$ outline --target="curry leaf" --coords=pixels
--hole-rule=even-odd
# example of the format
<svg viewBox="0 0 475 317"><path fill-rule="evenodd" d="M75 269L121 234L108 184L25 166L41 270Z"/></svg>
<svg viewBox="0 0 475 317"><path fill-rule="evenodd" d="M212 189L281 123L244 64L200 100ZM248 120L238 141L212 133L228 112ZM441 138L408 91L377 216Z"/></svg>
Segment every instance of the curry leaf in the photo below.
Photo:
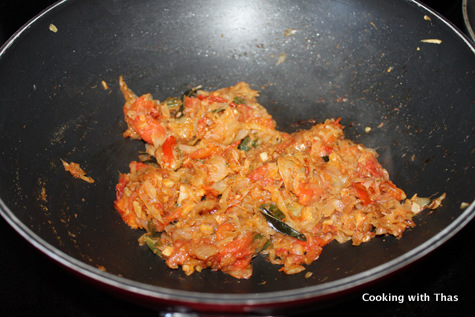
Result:
<svg viewBox="0 0 475 317"><path fill-rule="evenodd" d="M238 104L246 104L246 100L242 97L236 96L235 98L234 96L233 103L240 105Z"/></svg>
<svg viewBox="0 0 475 317"><path fill-rule="evenodd" d="M254 236L253 241L254 249L254 253L255 255L266 249L271 245L271 241L259 233Z"/></svg>
<svg viewBox="0 0 475 317"><path fill-rule="evenodd" d="M285 214L273 203L269 203L271 204L265 204L261 205L260 209L264 212L279 220L283 220L285 218Z"/></svg>
<svg viewBox="0 0 475 317"><path fill-rule="evenodd" d="M253 140L250 136L247 136L243 139L242 139L238 146L239 151L240 150L247 151L251 150L252 147L256 147L257 145L257 140Z"/></svg>
<svg viewBox="0 0 475 317"><path fill-rule="evenodd" d="M151 234L147 234L144 238L144 241L151 251L156 255L161 256L161 252L158 248L159 245L160 247L160 243L159 239L155 238L153 238Z"/></svg>
<svg viewBox="0 0 475 317"><path fill-rule="evenodd" d="M296 238L302 241L306 241L307 240L305 235L299 232L288 225L279 219L274 216L270 210L262 206L260 207L261 211L270 227L271 227L278 232L282 234ZM282 212L276 206L277 210L279 210L281 214Z"/></svg>

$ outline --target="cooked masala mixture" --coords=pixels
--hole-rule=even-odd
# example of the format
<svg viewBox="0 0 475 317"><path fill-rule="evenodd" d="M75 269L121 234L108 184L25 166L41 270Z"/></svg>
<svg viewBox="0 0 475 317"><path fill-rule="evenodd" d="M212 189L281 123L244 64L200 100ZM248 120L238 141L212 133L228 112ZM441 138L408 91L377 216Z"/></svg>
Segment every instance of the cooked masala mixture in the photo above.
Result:
<svg viewBox="0 0 475 317"><path fill-rule="evenodd" d="M138 97L127 86L121 76L119 84L126 101L123 110L128 127L123 136L145 141L146 148L137 161L130 162L128 174L121 174L116 189L115 207L125 223L134 229L145 230L138 243L147 246L173 269L181 268L187 275L207 268L245 279L252 275L252 259L259 254L264 254L272 264L279 265L281 271L288 274L299 273L320 256L323 246L334 240L343 243L351 240L352 245L358 245L378 235L391 235L400 238L406 228L415 226L412 217L424 209L438 207L444 196L432 200L414 195L411 199L389 179L388 172L378 163L376 151L346 139L339 119L329 119L308 129L290 134L276 130L276 123L263 106L257 102L258 93L243 82L231 87L209 92L194 87L180 97L155 100L149 93Z"/></svg>

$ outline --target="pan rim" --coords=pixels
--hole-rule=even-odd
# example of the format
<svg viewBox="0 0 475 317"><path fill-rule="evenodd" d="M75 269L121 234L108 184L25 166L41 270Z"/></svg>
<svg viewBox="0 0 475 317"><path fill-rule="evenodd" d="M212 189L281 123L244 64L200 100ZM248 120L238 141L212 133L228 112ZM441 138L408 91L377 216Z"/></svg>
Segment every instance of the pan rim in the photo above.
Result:
<svg viewBox="0 0 475 317"><path fill-rule="evenodd" d="M19 29L11 35L9 39L6 40L0 47L0 59L1 59L3 55L13 44L25 31L26 30L38 20L42 18L47 14L52 11L57 7L61 5L66 2L70 1L72 0L61 0L49 6L28 21Z"/></svg>
<svg viewBox="0 0 475 317"><path fill-rule="evenodd" d="M106 272L102 271L67 254L48 243L30 229L18 219L0 197L0 213L7 223L31 245L54 261L69 269L95 281L127 292L160 300L167 301L171 300L186 303L221 305L262 305L276 303L291 302L299 300L311 299L344 291L372 282L397 271L417 261L433 251L455 235L475 217L475 199L462 213L440 232L436 235L417 247L388 262L368 270L342 279L313 286L290 290L260 293L256 294L223 294L176 290L152 285L135 281ZM0 59L14 43L30 26L62 4L71 2L75 0L61 0L50 6L29 21L9 38L0 48ZM443 22L464 41L471 50L475 54L475 44L462 32L449 21L430 8L416 0L407 0L402 2L413 3L429 12Z"/></svg>
<svg viewBox="0 0 475 317"><path fill-rule="evenodd" d="M475 30L474 30L469 17L468 12L468 0L463 0L462 5L462 10L465 26L471 37L474 42L475 40Z"/></svg>
<svg viewBox="0 0 475 317"><path fill-rule="evenodd" d="M429 12L433 15L437 17L440 21L447 25L450 29L458 35L472 51L475 55L475 44L470 40L469 36L464 33L457 27L455 25L440 14L428 6L422 3L417 0L409 0L407 1L412 2L418 6Z"/></svg>
<svg viewBox="0 0 475 317"><path fill-rule="evenodd" d="M46 8L31 19L27 22L19 29L6 41L0 46L0 59L7 50L14 42L17 39L22 35L22 33L38 20L42 18L47 14L63 4L68 2L72 2L76 0L60 0ZM445 24L462 39L470 48L475 55L475 44L471 40L468 35L464 33L452 23L433 9L422 3L417 0L400 0L403 2L413 3L420 7L424 10L429 12L436 17ZM463 0L465 4L467 0Z"/></svg>
<svg viewBox="0 0 475 317"><path fill-rule="evenodd" d="M106 272L85 263L67 254L48 243L23 224L4 203L0 198L0 213L7 223L30 244L58 264L83 276L122 291L163 301L177 301L185 303L220 305L247 305L251 306L298 301L326 296L353 289L360 286L376 281L414 263L430 253L454 236L475 217L475 200L454 220L440 232L417 247L390 261L363 272L333 281L313 286L281 291L246 294L226 294L176 290L135 281Z"/></svg>

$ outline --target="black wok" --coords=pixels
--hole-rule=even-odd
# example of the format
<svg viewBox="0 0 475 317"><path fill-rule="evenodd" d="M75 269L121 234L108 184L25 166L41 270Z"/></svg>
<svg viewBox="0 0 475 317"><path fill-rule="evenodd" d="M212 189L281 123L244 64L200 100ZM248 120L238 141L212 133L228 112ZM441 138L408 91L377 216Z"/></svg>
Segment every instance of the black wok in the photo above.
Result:
<svg viewBox="0 0 475 317"><path fill-rule="evenodd" d="M0 97L2 101L1 125L0 190L2 215L12 227L37 248L66 268L125 296L155 305L172 305L200 311L266 312L322 302L393 273L422 257L443 243L473 218L473 153L474 47L466 38L436 14L412 1L361 1L259 2L239 1L218 6L212 1L134 2L98 1L64 1L51 8L18 32L2 49L0 57ZM311 278L284 275L262 258L256 258L254 275L250 280L238 281L222 274L208 271L186 277L179 271L172 271L135 241L141 233L127 229L113 209L114 187L119 174L144 146L140 142L123 139L122 98L117 86L118 75L122 75L137 93L149 92L161 99L178 94L198 83L212 90L244 80L261 90L260 102L274 115L281 129L292 131L296 122L310 118L342 117L348 137L377 149L396 184L408 193L423 196L447 192L444 206L435 212L416 217L417 227L407 232L402 239L381 237L357 248L332 242L308 269L314 273ZM60 158L80 163L96 181L94 186L74 179L62 170ZM440 39L442 44L422 43L421 39ZM298 30L294 36L283 36L289 28ZM288 58L277 66L278 57L285 53ZM105 90L101 84L103 79L111 89ZM57 26L57 33L50 30L50 24ZM464 210L459 207L464 203L472 204Z"/></svg>

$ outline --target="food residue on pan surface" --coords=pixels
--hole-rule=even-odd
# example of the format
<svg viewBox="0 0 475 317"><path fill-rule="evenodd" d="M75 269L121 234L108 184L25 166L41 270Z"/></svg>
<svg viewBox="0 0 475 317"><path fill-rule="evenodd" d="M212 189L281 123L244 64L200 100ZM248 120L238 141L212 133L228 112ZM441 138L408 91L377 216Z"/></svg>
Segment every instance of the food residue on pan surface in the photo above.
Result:
<svg viewBox="0 0 475 317"><path fill-rule="evenodd" d="M69 163L68 163L63 160L61 160L63 164L65 170L71 173L72 176L76 178L81 179L89 183L94 183L94 179L90 177L86 176L86 172L81 168L79 164L73 162Z"/></svg>
<svg viewBox="0 0 475 317"><path fill-rule="evenodd" d="M285 30L284 35L286 37L292 36L296 34L297 33L297 29L291 28L289 28Z"/></svg>
<svg viewBox="0 0 475 317"><path fill-rule="evenodd" d="M433 44L441 44L442 42L442 40L438 39L423 39L419 42Z"/></svg>
<svg viewBox="0 0 475 317"><path fill-rule="evenodd" d="M286 53L283 53L280 55L279 56L277 60L276 65L277 66L281 64L285 61L287 57Z"/></svg>
<svg viewBox="0 0 475 317"><path fill-rule="evenodd" d="M55 33L59 32L58 31L58 28L53 24L51 23L49 26L49 30Z"/></svg>
<svg viewBox="0 0 475 317"><path fill-rule="evenodd" d="M460 210L461 208L462 210L467 208L470 204L466 202L462 202L460 206Z"/></svg>
<svg viewBox="0 0 475 317"><path fill-rule="evenodd" d="M101 83L104 89L104 90L108 90L109 88L108 84L103 80L102 79Z"/></svg>
<svg viewBox="0 0 475 317"><path fill-rule="evenodd" d="M306 266L318 259L324 246L335 239L340 243L351 241L353 245L359 245L379 235L392 235L399 238L406 229L414 226L413 217L425 208L437 208L445 195L433 200L415 195L410 198L390 180L388 173L378 162L376 151L346 139L340 119L328 119L319 124L312 118L312 128L290 134L276 130L276 123L263 106L257 102L258 93L243 82L211 92L194 87L179 97L169 97L162 101L154 99L151 94L138 96L129 89L121 77L120 86L126 101L123 110L128 127L123 136L145 141L146 154L129 164L129 173L121 174L116 189L115 207L125 223L134 229L146 231L139 240L140 245L146 245L172 269L181 268L188 275L204 269L218 270L237 278L249 278L252 274L252 259L259 254L263 254L284 273L293 274L304 271Z"/></svg>

